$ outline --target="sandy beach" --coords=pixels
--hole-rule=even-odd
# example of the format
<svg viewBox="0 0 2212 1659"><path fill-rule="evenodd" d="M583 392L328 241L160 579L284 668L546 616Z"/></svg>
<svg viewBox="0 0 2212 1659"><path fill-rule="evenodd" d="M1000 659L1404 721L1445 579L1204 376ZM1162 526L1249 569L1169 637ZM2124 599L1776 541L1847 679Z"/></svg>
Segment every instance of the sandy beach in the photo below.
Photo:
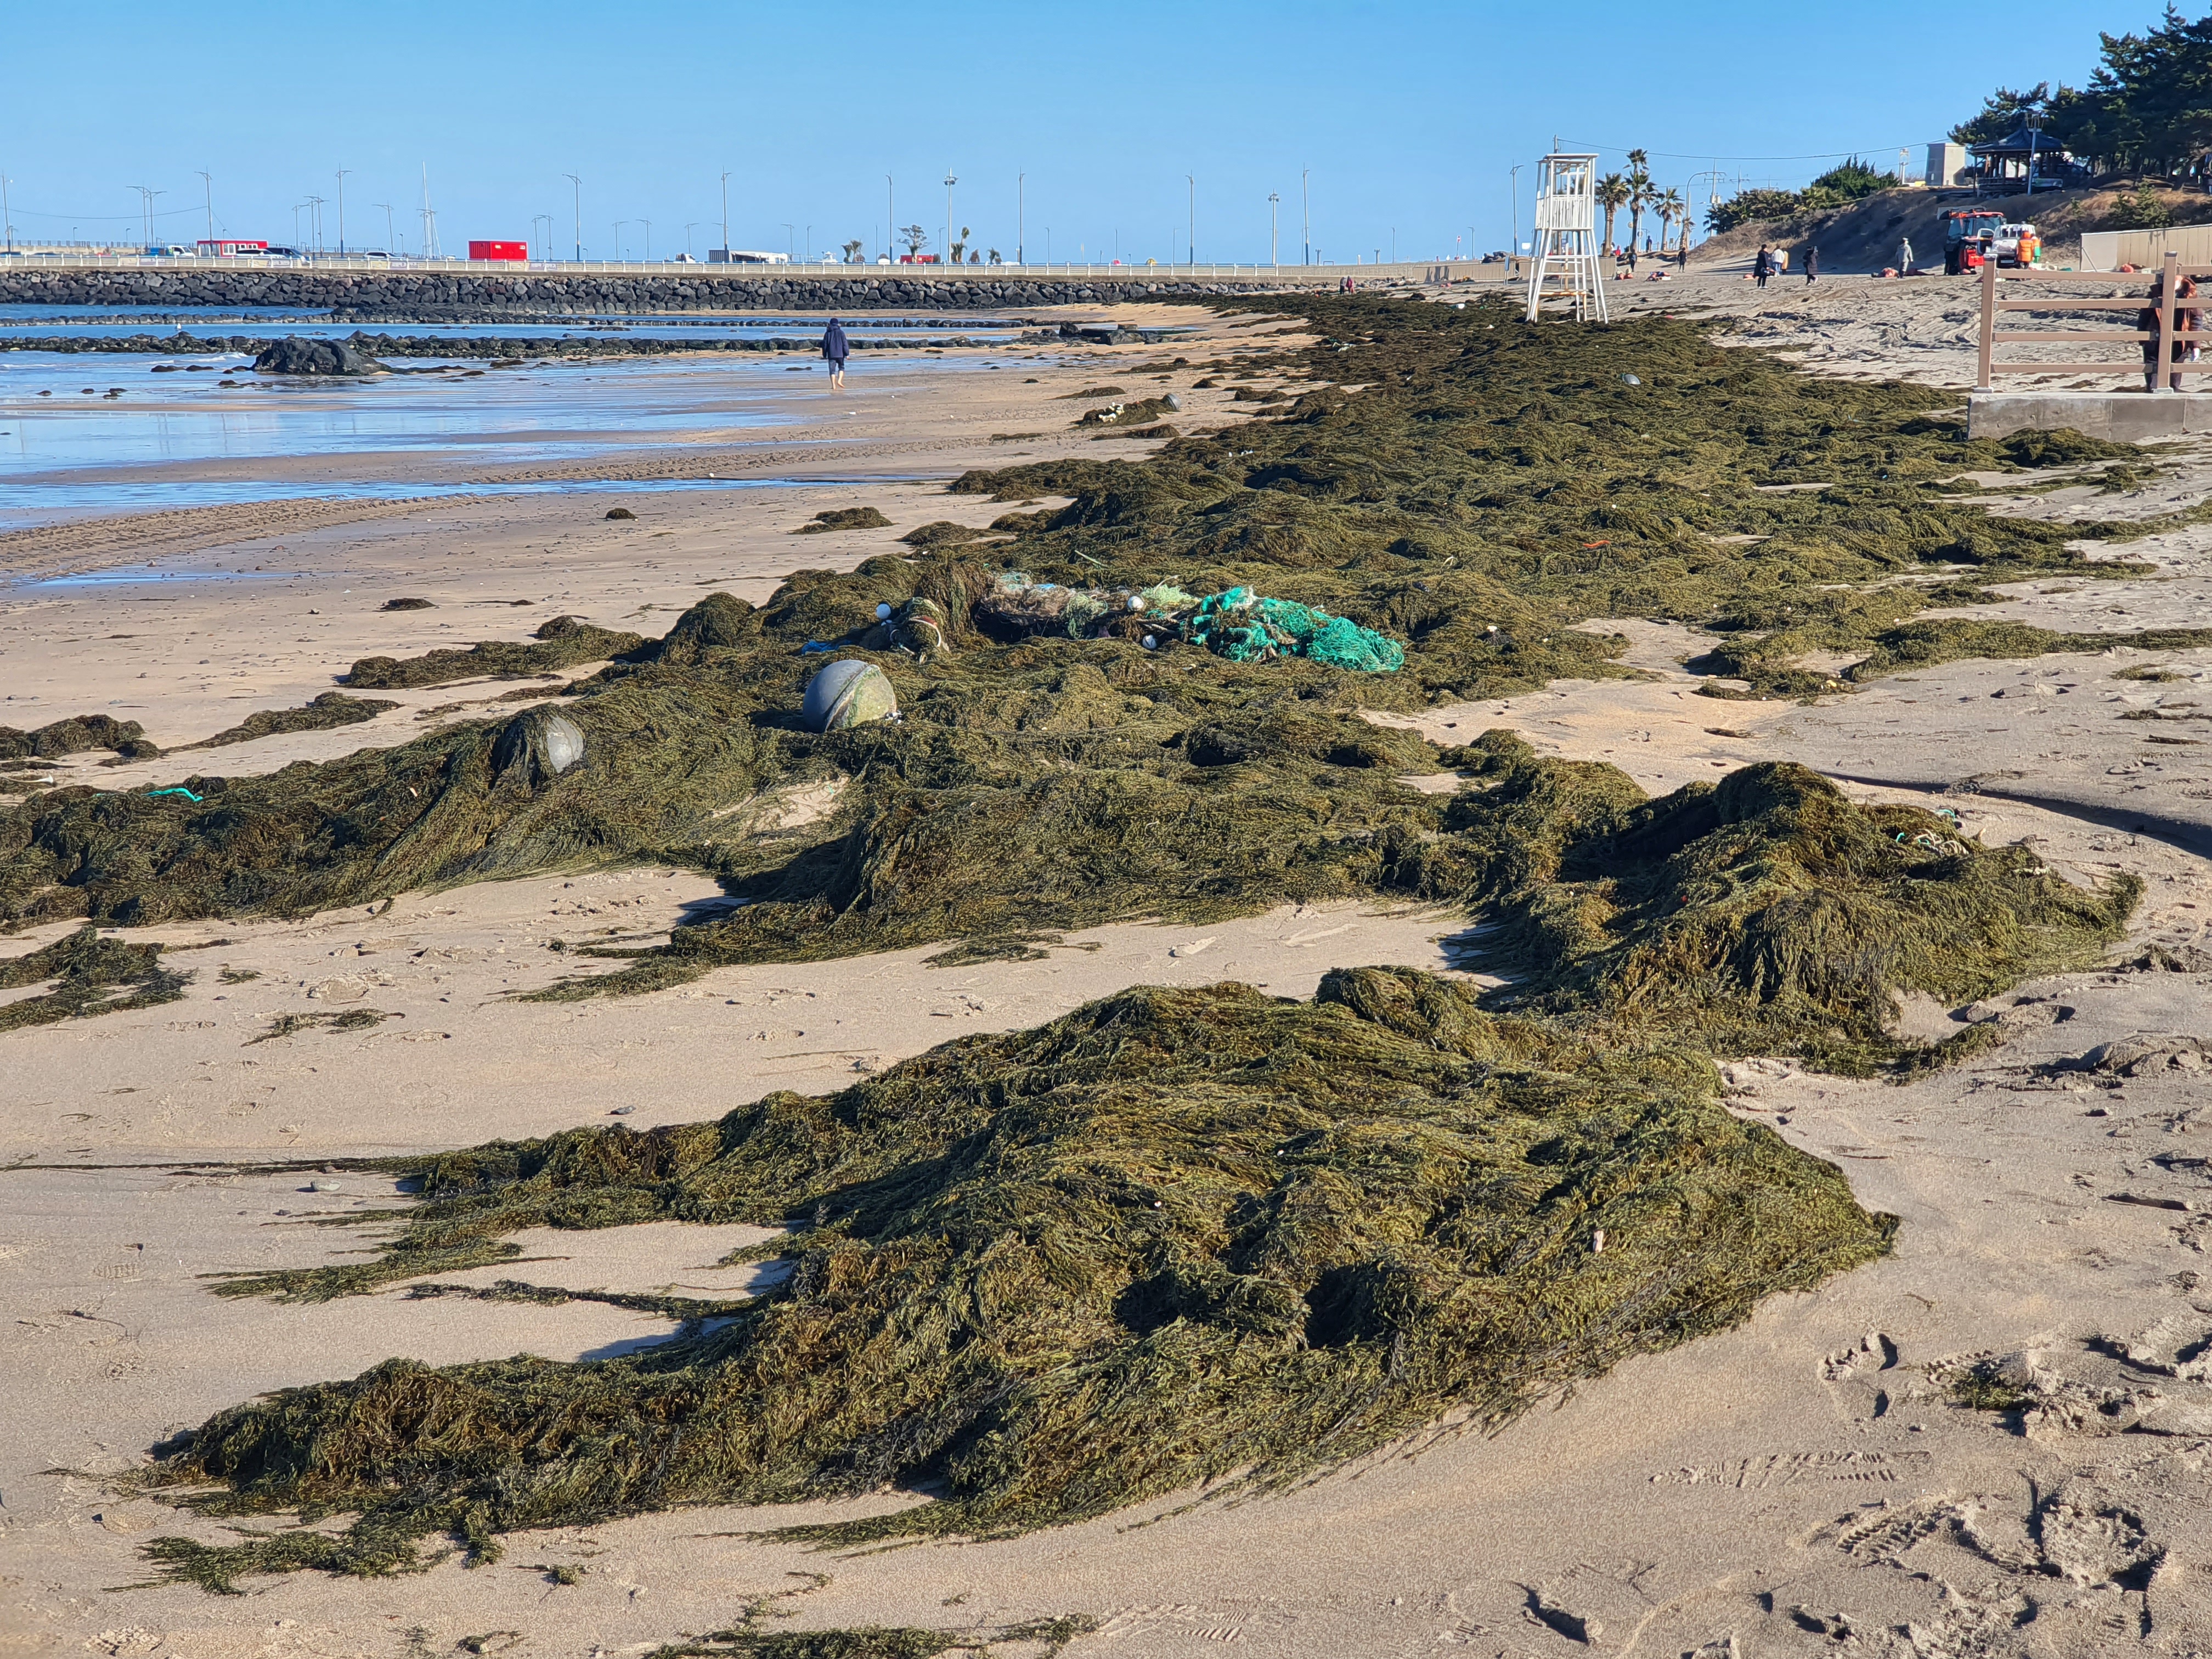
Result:
<svg viewBox="0 0 2212 1659"><path fill-rule="evenodd" d="M1800 762L1861 800L1947 808L1988 846L2027 841L2048 867L2083 885L2133 874L2145 896L2106 969L2039 978L1972 1007L1907 1006L1907 1027L1926 1040L1992 1023L2003 1042L1948 1070L1854 1080L1765 1058L1726 1066L1729 1109L1841 1170L1863 1206L1902 1218L1894 1255L1758 1308L1749 1322L1583 1382L1492 1437L1454 1425L1269 1497L1193 1493L1015 1538L836 1552L759 1538L768 1527L903 1506L911 1493L775 1510L696 1507L512 1537L500 1565L377 1577L262 1577L235 1597L148 1581L147 1537L224 1531L112 1485L166 1437L267 1390L354 1375L381 1361L607 1358L668 1337L676 1320L614 1306L376 1295L306 1304L210 1295L207 1274L344 1261L363 1236L313 1223L404 1203L388 1176L321 1165L620 1121L635 1128L704 1121L779 1089L825 1094L957 1036L1029 1028L1128 986L1242 983L1307 998L1330 969L1397 963L1467 980L1466 916L1427 905L1327 902L1205 926L1130 923L1071 933L1037 959L932 967L927 946L823 963L716 968L677 988L577 1003L517 1001L571 971L561 947L588 935L653 943L717 902L717 882L691 869L623 866L478 883L294 920L205 921L129 930L193 973L179 1001L0 1034L9 1109L0 1122L0 1652L219 1659L506 1652L527 1659L637 1654L726 1627L764 1595L789 1629L898 1626L975 1633L1070 1614L1092 1622L1068 1652L1133 1659L1229 1650L1265 1656L1863 1654L1917 1658L2212 1651L2212 649L2105 649L1942 662L1807 701L1699 696L1705 631L1627 617L1583 624L1630 639L1621 678L1371 716L1449 746L1506 727L1548 756L1611 762L1653 795L1763 759ZM755 442L628 443L615 455L437 471L483 493L434 499L288 500L78 517L0 532L0 726L107 714L173 750L328 691L356 659L527 636L556 615L656 636L710 590L761 604L796 568L851 569L927 522L984 527L1009 508L944 486L969 467L1150 454L1159 443L1069 429L1085 387L1178 395L1182 430L1226 429L1271 407L1196 383L1207 360L1310 343L1281 319L1162 306L1115 313L1129 325L1200 325L1178 343L969 353L997 370L871 360L847 399L811 379ZM1623 295L1624 308L1735 317L1726 344L1789 349L1811 374L1964 387L1972 366L1971 284L1838 280L1778 295L1710 270ZM550 698L592 665L375 694L397 704L361 724L119 764L86 750L36 775L121 792L328 760ZM2212 610L2212 525L2179 521L2124 548L2144 574L2020 583L1973 616L2087 635L2202 626ZM669 1223L518 1238L533 1275L575 1289L733 1297L775 1279L775 1264L717 1265L771 1231ZM1990 497L1990 511L2057 521L2171 514L2212 497L2212 448L2176 446L2135 494L2063 488ZM1983 1364L2035 1402L2014 1419L1962 1406L1954 1384ZM872 505L888 527L793 536L816 513ZM405 457L351 457L348 477L413 477ZM9 958L67 936L66 921L0 939ZM514 1274L503 1266L440 1276L482 1288ZM655 489L708 472L755 487ZM331 464L300 459L281 476L311 486ZM777 808L795 822L830 805L798 795Z"/></svg>

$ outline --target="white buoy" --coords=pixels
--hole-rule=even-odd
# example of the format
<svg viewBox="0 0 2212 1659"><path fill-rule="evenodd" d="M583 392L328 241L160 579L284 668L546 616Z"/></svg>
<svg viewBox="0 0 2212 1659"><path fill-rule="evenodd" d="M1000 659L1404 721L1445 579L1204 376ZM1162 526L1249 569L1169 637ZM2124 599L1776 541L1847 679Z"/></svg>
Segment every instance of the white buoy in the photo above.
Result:
<svg viewBox="0 0 2212 1659"><path fill-rule="evenodd" d="M897 709L893 688L880 669L863 660L841 658L819 671L807 684L803 708L805 720L811 731L826 732L896 717Z"/></svg>
<svg viewBox="0 0 2212 1659"><path fill-rule="evenodd" d="M1153 635L1148 635L1144 636L1141 642L1142 647L1147 650L1153 650L1157 648L1157 641Z"/></svg>
<svg viewBox="0 0 2212 1659"><path fill-rule="evenodd" d="M879 602L875 610L874 615L878 621L888 620L893 613L893 607L887 602Z"/></svg>

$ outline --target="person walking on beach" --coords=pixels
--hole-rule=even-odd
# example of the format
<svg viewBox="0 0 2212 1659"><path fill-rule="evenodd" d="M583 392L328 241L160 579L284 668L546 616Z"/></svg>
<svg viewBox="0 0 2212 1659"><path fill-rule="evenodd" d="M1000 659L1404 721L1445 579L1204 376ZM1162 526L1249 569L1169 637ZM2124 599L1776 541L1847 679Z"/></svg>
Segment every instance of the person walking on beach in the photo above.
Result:
<svg viewBox="0 0 2212 1659"><path fill-rule="evenodd" d="M1908 236L1901 238L1899 257L1898 270L1900 276L1911 275L1914 265L1912 248Z"/></svg>
<svg viewBox="0 0 2212 1659"><path fill-rule="evenodd" d="M833 317L829 322L821 343L821 356L828 362L830 371L830 384L833 390L843 390L846 360L851 349L840 320Z"/></svg>
<svg viewBox="0 0 2212 1659"><path fill-rule="evenodd" d="M1804 261L1804 276L1808 287L1817 280L1819 257L1817 245L1808 245Z"/></svg>
<svg viewBox="0 0 2212 1659"><path fill-rule="evenodd" d="M1762 289L1765 288L1773 271L1773 266L1771 252L1763 243L1756 255L1753 270L1758 287Z"/></svg>

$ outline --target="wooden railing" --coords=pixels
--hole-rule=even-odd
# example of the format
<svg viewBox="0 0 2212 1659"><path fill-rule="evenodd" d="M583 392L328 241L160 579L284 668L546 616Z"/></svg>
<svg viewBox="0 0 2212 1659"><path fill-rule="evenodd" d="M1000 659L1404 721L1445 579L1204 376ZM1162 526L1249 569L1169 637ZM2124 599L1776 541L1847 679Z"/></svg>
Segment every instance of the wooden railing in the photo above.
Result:
<svg viewBox="0 0 2212 1659"><path fill-rule="evenodd" d="M2022 267L1999 271L1994 258L1983 263L1977 391L1991 391L1999 374L2148 374L2154 362L2163 370L2154 383L2159 392L2171 389L2172 380L2183 374L2212 372L2212 362L2173 362L2172 346L2191 346L2212 333L2176 331L2177 290L2181 278L2212 276L2212 267L2181 265L2177 252L2167 250L2162 261L2155 328L2039 331L2000 330L1996 325L2001 311L2142 311L2150 302L2146 297L1998 299L1999 281L2112 283L2113 273L2044 271ZM2078 362L1996 362L1995 347L2012 343L2086 343L2139 346L2147 342L2159 343L2151 360Z"/></svg>

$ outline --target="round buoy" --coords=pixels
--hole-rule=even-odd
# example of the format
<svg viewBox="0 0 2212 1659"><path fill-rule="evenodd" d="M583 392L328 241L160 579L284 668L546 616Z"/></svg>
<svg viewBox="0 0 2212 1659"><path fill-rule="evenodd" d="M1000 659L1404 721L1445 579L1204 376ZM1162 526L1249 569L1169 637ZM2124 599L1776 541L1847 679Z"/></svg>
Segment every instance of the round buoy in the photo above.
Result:
<svg viewBox="0 0 2212 1659"><path fill-rule="evenodd" d="M1142 647L1147 650L1153 650L1157 648L1157 641L1155 636L1149 635L1146 635L1141 641Z"/></svg>
<svg viewBox="0 0 2212 1659"><path fill-rule="evenodd" d="M875 609L874 615L878 621L888 620L893 613L893 607L887 602L879 602Z"/></svg>
<svg viewBox="0 0 2212 1659"><path fill-rule="evenodd" d="M559 775L581 761L586 746L583 732L571 719L550 709L535 709L514 718L502 731L493 750L494 769L503 774L518 766L528 766L535 781Z"/></svg>
<svg viewBox="0 0 2212 1659"><path fill-rule="evenodd" d="M824 666L809 682L804 699L804 720L810 729L817 732L834 731L894 718L897 713L895 692L887 678L872 663L842 658Z"/></svg>

